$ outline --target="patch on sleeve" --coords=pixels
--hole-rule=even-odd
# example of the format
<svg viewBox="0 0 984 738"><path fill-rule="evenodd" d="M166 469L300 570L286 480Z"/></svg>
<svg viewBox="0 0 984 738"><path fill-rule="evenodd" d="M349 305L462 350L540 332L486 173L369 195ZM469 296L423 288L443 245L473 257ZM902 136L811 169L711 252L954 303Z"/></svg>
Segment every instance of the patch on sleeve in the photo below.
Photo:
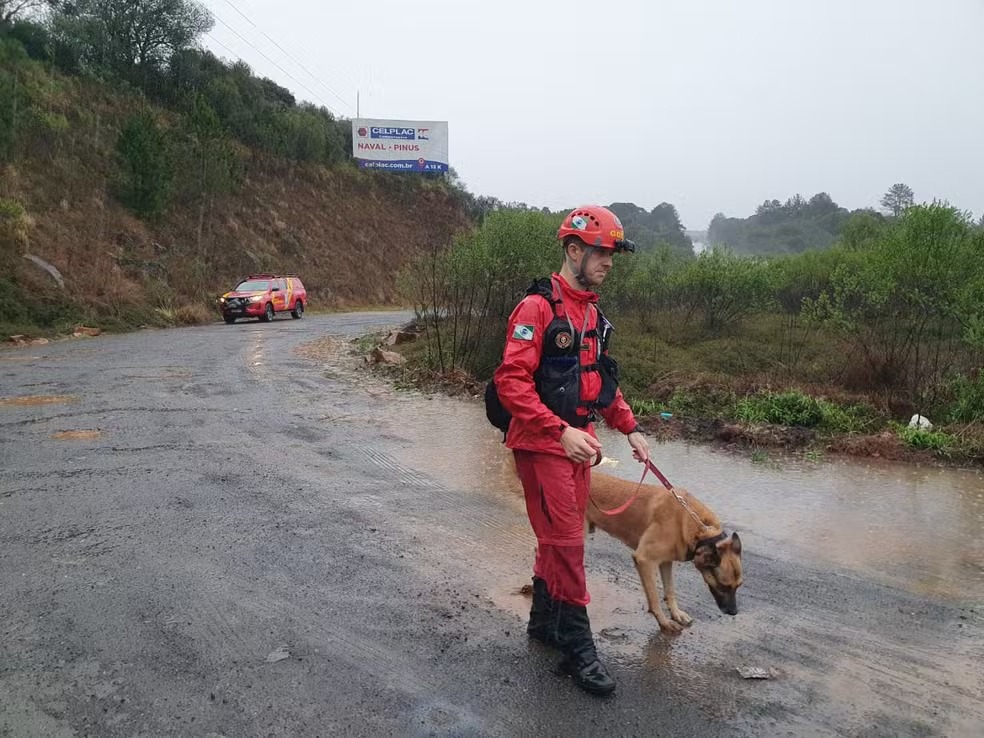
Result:
<svg viewBox="0 0 984 738"><path fill-rule="evenodd" d="M534 337L534 325L518 324L514 328L512 338L520 340L532 341Z"/></svg>

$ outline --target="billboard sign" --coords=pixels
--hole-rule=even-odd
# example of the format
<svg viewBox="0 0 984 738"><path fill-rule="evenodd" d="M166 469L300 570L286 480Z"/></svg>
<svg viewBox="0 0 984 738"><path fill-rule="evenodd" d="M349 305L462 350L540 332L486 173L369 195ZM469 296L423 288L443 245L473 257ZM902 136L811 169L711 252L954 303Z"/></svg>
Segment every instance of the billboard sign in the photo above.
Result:
<svg viewBox="0 0 984 738"><path fill-rule="evenodd" d="M354 119L352 123L353 155L360 168L390 171L421 172L447 172L449 167L448 146L448 122Z"/></svg>

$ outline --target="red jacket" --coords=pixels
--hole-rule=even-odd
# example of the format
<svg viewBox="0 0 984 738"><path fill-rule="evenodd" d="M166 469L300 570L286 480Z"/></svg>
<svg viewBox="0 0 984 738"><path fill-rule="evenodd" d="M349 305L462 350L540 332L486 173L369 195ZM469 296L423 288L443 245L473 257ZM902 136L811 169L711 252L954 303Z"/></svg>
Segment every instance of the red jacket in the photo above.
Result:
<svg viewBox="0 0 984 738"><path fill-rule="evenodd" d="M567 456L558 440L566 424L545 406L536 392L533 375L540 363L544 332L554 317L554 308L541 295L528 295L521 301L510 316L502 362L493 375L501 403L513 417L506 438L506 447ZM562 291L563 307L574 326L578 329L583 325L586 310L597 302L598 296L593 292L574 289L557 273L552 275L555 288ZM624 433L629 433L637 426L634 416L619 390L614 401L609 407L599 411L608 426ZM580 399L587 402L596 400L601 390L600 373L589 371L581 374ZM597 337L584 339L579 362L584 366L596 363ZM592 306L586 331L597 328L598 310ZM589 424L584 430L594 435L593 426Z"/></svg>

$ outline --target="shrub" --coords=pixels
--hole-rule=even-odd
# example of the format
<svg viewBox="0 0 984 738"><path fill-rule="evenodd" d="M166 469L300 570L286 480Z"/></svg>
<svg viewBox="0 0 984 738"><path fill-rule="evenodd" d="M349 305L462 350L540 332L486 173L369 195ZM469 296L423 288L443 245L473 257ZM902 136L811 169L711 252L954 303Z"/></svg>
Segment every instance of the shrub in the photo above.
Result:
<svg viewBox="0 0 984 738"><path fill-rule="evenodd" d="M117 144L121 173L117 186L117 197L128 207L141 216L150 217L160 214L166 206L172 191L173 171L168 141L150 111L145 110L129 118L122 129Z"/></svg>
<svg viewBox="0 0 984 738"><path fill-rule="evenodd" d="M719 330L731 328L748 314L765 306L769 301L771 289L770 271L764 260L739 257L726 250L714 249L686 262L671 278L669 289L674 303L687 309L688 318L698 315L706 328Z"/></svg>
<svg viewBox="0 0 984 738"><path fill-rule="evenodd" d="M214 315L203 305L198 303L180 305L175 311L174 316L174 321L180 325L195 325L210 322L214 319Z"/></svg>
<svg viewBox="0 0 984 738"><path fill-rule="evenodd" d="M415 308L418 320L427 330L428 364L441 372L462 368L479 376L488 376L501 358L508 317L534 277L548 275L558 267L562 255L555 238L557 226L556 219L536 211L500 210L488 215L478 230L462 235L448 248L437 247L424 254L400 275L399 283L404 296Z"/></svg>
<svg viewBox="0 0 984 738"><path fill-rule="evenodd" d="M972 423L984 421L984 371L978 370L975 378L961 376L951 382L949 386L954 398L950 407L949 418L950 422L961 422Z"/></svg>
<svg viewBox="0 0 984 738"><path fill-rule="evenodd" d="M909 427L896 424L895 431L899 438L910 447L923 450L928 450L940 455L949 456L960 446L957 437L943 431Z"/></svg>
<svg viewBox="0 0 984 738"><path fill-rule="evenodd" d="M754 423L771 423L780 425L819 428L837 432L858 432L871 423L872 419L870 410L861 406L843 407L822 399L806 395L796 391L780 393L764 393L744 398L737 403L736 415L739 420Z"/></svg>

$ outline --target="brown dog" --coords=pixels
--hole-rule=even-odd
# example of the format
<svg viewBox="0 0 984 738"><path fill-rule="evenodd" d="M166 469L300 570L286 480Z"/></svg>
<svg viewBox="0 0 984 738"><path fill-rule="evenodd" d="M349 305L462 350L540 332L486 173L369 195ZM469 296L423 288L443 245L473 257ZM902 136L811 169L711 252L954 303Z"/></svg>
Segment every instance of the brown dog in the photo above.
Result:
<svg viewBox="0 0 984 738"><path fill-rule="evenodd" d="M692 560L709 588L720 610L729 615L737 614L736 592L742 583L741 543L737 533L725 534L716 515L687 491L674 489L706 527L702 527L667 489L646 483L628 509L617 515L605 515L598 509L613 510L628 500L639 488L639 484L595 472L592 476L589 501L586 516L590 533L597 526L633 549L633 558L644 588L649 610L656 618L663 633L677 633L694 621L678 607L673 580L673 563ZM668 619L660 606L655 577L658 566L670 615Z"/></svg>

